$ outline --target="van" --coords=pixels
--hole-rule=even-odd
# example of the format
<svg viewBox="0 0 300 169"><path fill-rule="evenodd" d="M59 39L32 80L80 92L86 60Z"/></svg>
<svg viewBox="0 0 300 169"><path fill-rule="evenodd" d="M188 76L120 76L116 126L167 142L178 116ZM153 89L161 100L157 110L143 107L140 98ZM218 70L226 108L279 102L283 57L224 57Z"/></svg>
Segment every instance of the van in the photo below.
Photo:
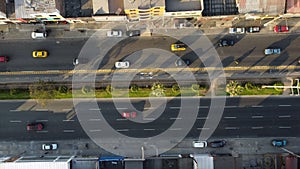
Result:
<svg viewBox="0 0 300 169"><path fill-rule="evenodd" d="M32 32L31 36L33 40L34 39L45 39L47 37L47 33L45 32Z"/></svg>

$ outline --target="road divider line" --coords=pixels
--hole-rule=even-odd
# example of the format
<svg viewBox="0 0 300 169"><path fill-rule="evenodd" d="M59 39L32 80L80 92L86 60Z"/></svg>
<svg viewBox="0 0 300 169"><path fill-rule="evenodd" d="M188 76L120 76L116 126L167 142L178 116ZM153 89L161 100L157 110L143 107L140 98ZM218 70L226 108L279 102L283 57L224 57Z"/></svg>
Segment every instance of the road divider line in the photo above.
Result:
<svg viewBox="0 0 300 169"><path fill-rule="evenodd" d="M230 116L228 116L223 118L227 119L236 119L238 117Z"/></svg>
<svg viewBox="0 0 300 169"><path fill-rule="evenodd" d="M99 129L96 129L92 130L88 130L91 132L101 132L101 130Z"/></svg>
<svg viewBox="0 0 300 169"><path fill-rule="evenodd" d="M197 128L197 130L209 130L211 128Z"/></svg>
<svg viewBox="0 0 300 169"><path fill-rule="evenodd" d="M182 118L178 117L174 117L170 118L170 120L182 120Z"/></svg>
<svg viewBox="0 0 300 169"><path fill-rule="evenodd" d="M10 120L11 123L19 123L23 121L17 120Z"/></svg>
<svg viewBox="0 0 300 169"><path fill-rule="evenodd" d="M180 107L170 107L170 109L180 109Z"/></svg>
<svg viewBox="0 0 300 169"><path fill-rule="evenodd" d="M63 130L63 132L67 133L71 133L76 131L74 130Z"/></svg>
<svg viewBox="0 0 300 169"><path fill-rule="evenodd" d="M235 130L239 129L239 127L225 127L226 130Z"/></svg>
<svg viewBox="0 0 300 169"><path fill-rule="evenodd" d="M277 105L280 107L290 107L292 105Z"/></svg>
<svg viewBox="0 0 300 169"><path fill-rule="evenodd" d="M146 131L154 131L156 129L143 129Z"/></svg>
<svg viewBox="0 0 300 169"><path fill-rule="evenodd" d="M255 119L258 118L263 118L265 116L252 116L251 118Z"/></svg>
<svg viewBox="0 0 300 169"><path fill-rule="evenodd" d="M279 129L290 129L292 127L290 126L279 126Z"/></svg>
<svg viewBox="0 0 300 169"><path fill-rule="evenodd" d="M292 116L290 115L282 115L277 117L281 118L290 118Z"/></svg>
<svg viewBox="0 0 300 169"><path fill-rule="evenodd" d="M122 132L129 131L129 129L119 129L115 131Z"/></svg>
<svg viewBox="0 0 300 169"><path fill-rule="evenodd" d="M254 130L259 129L263 129L265 127L259 126L257 127L252 127L250 128Z"/></svg>

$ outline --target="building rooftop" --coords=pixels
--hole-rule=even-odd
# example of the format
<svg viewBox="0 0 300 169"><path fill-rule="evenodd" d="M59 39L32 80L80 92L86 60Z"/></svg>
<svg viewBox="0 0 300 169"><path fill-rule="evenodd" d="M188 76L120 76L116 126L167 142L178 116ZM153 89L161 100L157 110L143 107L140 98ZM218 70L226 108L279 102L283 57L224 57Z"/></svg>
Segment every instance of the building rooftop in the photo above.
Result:
<svg viewBox="0 0 300 169"><path fill-rule="evenodd" d="M165 0L158 0L154 1L150 0L124 0L124 9L148 9L152 7L159 6L165 6Z"/></svg>
<svg viewBox="0 0 300 169"><path fill-rule="evenodd" d="M300 1L298 0L287 0L287 6L286 4L287 8L287 13L300 13Z"/></svg>
<svg viewBox="0 0 300 169"><path fill-rule="evenodd" d="M169 12L187 11L203 10L202 9L202 4L203 6L202 2L204 1L198 0L183 0L179 1L166 1L166 11Z"/></svg>
<svg viewBox="0 0 300 169"><path fill-rule="evenodd" d="M285 1L281 0L263 0L265 1L257 0L239 0L238 4L239 12L240 13L259 13L263 14L274 15L283 14L285 10Z"/></svg>
<svg viewBox="0 0 300 169"><path fill-rule="evenodd" d="M29 15L31 14L48 13L52 13L56 12L61 13L57 10L56 5L56 1L54 0L15 0L15 8L16 18L33 18Z"/></svg>

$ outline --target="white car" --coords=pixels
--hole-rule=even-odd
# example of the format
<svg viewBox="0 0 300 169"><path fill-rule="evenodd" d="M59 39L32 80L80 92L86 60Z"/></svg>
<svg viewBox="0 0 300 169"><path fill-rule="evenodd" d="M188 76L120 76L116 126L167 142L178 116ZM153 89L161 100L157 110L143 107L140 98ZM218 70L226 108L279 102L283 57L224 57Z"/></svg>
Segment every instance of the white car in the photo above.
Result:
<svg viewBox="0 0 300 169"><path fill-rule="evenodd" d="M245 33L245 28L229 28L229 33L234 34L241 34Z"/></svg>
<svg viewBox="0 0 300 169"><path fill-rule="evenodd" d="M32 39L45 39L47 37L47 33L45 32L32 32L31 35Z"/></svg>
<svg viewBox="0 0 300 169"><path fill-rule="evenodd" d="M207 142L205 141L193 141L193 143L192 143L194 148L203 148L207 147Z"/></svg>
<svg viewBox="0 0 300 169"><path fill-rule="evenodd" d="M50 144L42 144L42 150L56 150L58 148L58 144L54 143Z"/></svg>
<svg viewBox="0 0 300 169"><path fill-rule="evenodd" d="M129 68L130 64L129 61L124 61L122 62L115 62L115 67L118 68Z"/></svg>
<svg viewBox="0 0 300 169"><path fill-rule="evenodd" d="M110 37L122 37L122 31L120 30L109 30L111 31L107 31L107 36Z"/></svg>

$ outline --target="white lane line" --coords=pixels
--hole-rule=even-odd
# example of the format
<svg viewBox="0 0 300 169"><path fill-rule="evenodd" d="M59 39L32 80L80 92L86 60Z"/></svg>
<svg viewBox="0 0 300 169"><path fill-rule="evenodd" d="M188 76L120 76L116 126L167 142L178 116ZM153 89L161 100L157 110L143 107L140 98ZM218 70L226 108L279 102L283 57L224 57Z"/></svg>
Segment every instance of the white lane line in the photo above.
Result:
<svg viewBox="0 0 300 169"><path fill-rule="evenodd" d="M48 131L46 130L43 130L39 131L35 131L38 133L48 133Z"/></svg>
<svg viewBox="0 0 300 169"><path fill-rule="evenodd" d="M209 130L209 128L197 128L197 130Z"/></svg>
<svg viewBox="0 0 300 169"><path fill-rule="evenodd" d="M95 130L88 130L91 132L100 132L102 130L98 129L93 129Z"/></svg>
<svg viewBox="0 0 300 169"><path fill-rule="evenodd" d="M208 119L208 117L197 117L197 120L204 120Z"/></svg>
<svg viewBox="0 0 300 169"><path fill-rule="evenodd" d="M225 106L225 108L237 108L239 106Z"/></svg>
<svg viewBox="0 0 300 169"><path fill-rule="evenodd" d="M238 117L230 116L228 116L223 118L227 119L236 119Z"/></svg>
<svg viewBox="0 0 300 169"><path fill-rule="evenodd" d="M261 105L254 105L250 107L257 108L264 107Z"/></svg>
<svg viewBox="0 0 300 169"><path fill-rule="evenodd" d="M36 109L36 111L50 111L47 109Z"/></svg>
<svg viewBox="0 0 300 169"><path fill-rule="evenodd" d="M208 108L208 106L198 106L198 108Z"/></svg>
<svg viewBox="0 0 300 169"><path fill-rule="evenodd" d="M98 108L90 108L89 110L94 111L98 111L102 109Z"/></svg>
<svg viewBox="0 0 300 169"><path fill-rule="evenodd" d="M277 105L280 107L288 107L292 105L290 105Z"/></svg>
<svg viewBox="0 0 300 169"><path fill-rule="evenodd" d="M225 127L226 130L235 130L239 129L239 127Z"/></svg>
<svg viewBox="0 0 300 169"><path fill-rule="evenodd" d="M63 120L63 122L74 122L76 120Z"/></svg>
<svg viewBox="0 0 300 169"><path fill-rule="evenodd" d="M10 120L11 123L19 123L23 121L17 120Z"/></svg>
<svg viewBox="0 0 300 169"><path fill-rule="evenodd" d="M127 110L129 108L115 108L118 110Z"/></svg>
<svg viewBox="0 0 300 169"><path fill-rule="evenodd" d="M252 127L250 128L254 130L257 129L263 129L265 127L259 126L257 127Z"/></svg>
<svg viewBox="0 0 300 169"><path fill-rule="evenodd" d="M67 133L71 133L75 131L76 130L63 130L63 132Z"/></svg>
<svg viewBox="0 0 300 169"><path fill-rule="evenodd" d="M43 120L36 120L36 122L48 122L48 120L47 120L41 119Z"/></svg>
<svg viewBox="0 0 300 169"><path fill-rule="evenodd" d="M116 121L124 121L129 119L123 118L119 119L116 119Z"/></svg>
<svg viewBox="0 0 300 169"><path fill-rule="evenodd" d="M90 119L87 121L101 121L101 119Z"/></svg>
<svg viewBox="0 0 300 169"><path fill-rule="evenodd" d="M153 107L147 107L145 108L143 109L145 110L156 109Z"/></svg>
<svg viewBox="0 0 300 169"><path fill-rule="evenodd" d="M282 115L277 117L281 118L290 118L292 116L290 115Z"/></svg>
<svg viewBox="0 0 300 169"><path fill-rule="evenodd" d="M72 110L73 109L62 109L62 111L67 111L68 112Z"/></svg>
<svg viewBox="0 0 300 169"><path fill-rule="evenodd" d="M156 129L143 129L146 131L154 131Z"/></svg>
<svg viewBox="0 0 300 169"><path fill-rule="evenodd" d="M279 129L290 129L292 127L290 126L279 126Z"/></svg>
<svg viewBox="0 0 300 169"><path fill-rule="evenodd" d="M170 109L180 109L180 107L170 107Z"/></svg>
<svg viewBox="0 0 300 169"><path fill-rule="evenodd" d="M178 117L174 118L170 118L170 120L182 120L182 118Z"/></svg>
<svg viewBox="0 0 300 169"><path fill-rule="evenodd" d="M182 130L182 128L172 128L169 130L175 131Z"/></svg>
<svg viewBox="0 0 300 169"><path fill-rule="evenodd" d="M143 120L148 121L152 121L156 119L154 118L144 118Z"/></svg>
<svg viewBox="0 0 300 169"><path fill-rule="evenodd" d="M251 118L255 119L256 118L263 118L265 116L252 116Z"/></svg>
<svg viewBox="0 0 300 169"><path fill-rule="evenodd" d="M115 131L121 132L128 131L129 131L129 129L119 129Z"/></svg>
<svg viewBox="0 0 300 169"><path fill-rule="evenodd" d="M8 110L11 112L18 112L22 110L20 110Z"/></svg>

